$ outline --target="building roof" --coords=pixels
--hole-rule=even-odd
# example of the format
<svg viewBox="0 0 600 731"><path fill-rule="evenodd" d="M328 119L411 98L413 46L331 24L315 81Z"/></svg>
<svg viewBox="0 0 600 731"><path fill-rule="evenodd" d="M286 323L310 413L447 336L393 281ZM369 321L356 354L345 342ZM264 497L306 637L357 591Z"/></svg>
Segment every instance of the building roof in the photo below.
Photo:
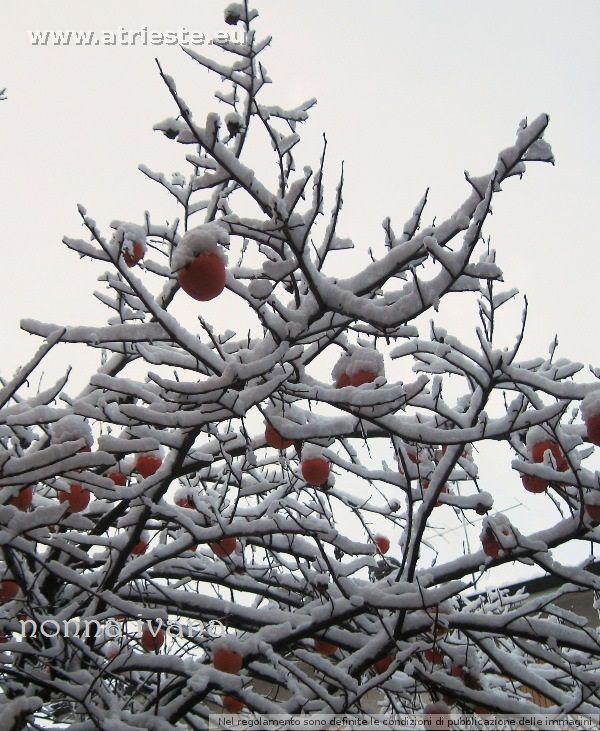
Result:
<svg viewBox="0 0 600 731"><path fill-rule="evenodd" d="M534 594L546 592L558 587L566 583L564 578L551 574L533 578L525 581L520 581L513 584L502 586L497 588L505 589L512 592L523 589L530 594ZM600 561L596 561L585 568L591 573L600 576Z"/></svg>

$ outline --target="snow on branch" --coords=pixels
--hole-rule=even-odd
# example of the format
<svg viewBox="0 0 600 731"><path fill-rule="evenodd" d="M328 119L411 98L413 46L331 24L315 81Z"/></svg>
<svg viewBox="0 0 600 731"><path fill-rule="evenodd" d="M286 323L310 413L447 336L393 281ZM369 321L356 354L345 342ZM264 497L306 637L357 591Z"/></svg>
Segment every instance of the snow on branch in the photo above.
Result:
<svg viewBox="0 0 600 731"><path fill-rule="evenodd" d="M32 358L0 387L0 638L2 645L0 718L10 724L92 729L109 722L116 728L173 730L205 727L209 715L227 710L270 713L379 712L420 713L441 699L456 712L533 712L535 693L555 712L599 712L597 669L600 653L592 593L600 591L599 565L591 558L567 563L568 550L600 542L600 484L593 460L600 441L600 368L585 381L580 363L551 354L522 360L526 310L509 347L496 335L517 290L500 288L503 241L494 250L486 238L490 209L507 178L521 178L530 162L553 162L545 114L520 125L515 143L502 151L481 177L465 173L467 192L443 221L422 225L429 192L413 191L418 202L395 233L391 215L383 220L384 237L379 255L359 241L343 208L344 182L357 173L346 164L333 191L325 187L326 139L319 160L299 166L300 132L316 100L289 109L263 98L270 79L263 61L271 37L256 38L257 13L244 2L227 5L223 20L244 29L244 42L220 44L218 59L183 49L218 81L217 108L196 118L170 75L158 65L174 109L154 126L160 143L182 145L184 172L166 173L141 164L140 172L167 192L175 210L166 221L147 212L137 221L113 220L106 231L79 205L88 240L64 237L63 244L100 272L95 299L108 309L105 323L60 325L23 318L21 328L44 341ZM49 358L65 352L93 349L100 362L78 393L68 393L70 371L44 390L31 386ZM535 526L507 510L496 510L504 478L489 473L489 453L538 509ZM482 593L501 567L515 564L544 571L547 592L503 589ZM481 323L470 336L458 337L435 322L452 293ZM364 256L354 275L340 276L340 257L350 248ZM564 603L574 595L589 605L586 617ZM419 317L434 317L426 336ZM60 631L47 636L39 628L56 625Z"/></svg>

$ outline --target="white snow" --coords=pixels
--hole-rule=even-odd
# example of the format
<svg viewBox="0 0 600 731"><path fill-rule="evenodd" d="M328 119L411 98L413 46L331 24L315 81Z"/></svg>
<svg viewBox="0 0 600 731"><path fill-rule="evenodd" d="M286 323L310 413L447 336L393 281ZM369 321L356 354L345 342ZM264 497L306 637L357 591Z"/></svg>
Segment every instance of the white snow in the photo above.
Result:
<svg viewBox="0 0 600 731"><path fill-rule="evenodd" d="M556 441L554 435L546 428L538 425L531 428L527 431L526 440L527 447L530 451L534 445L547 441Z"/></svg>
<svg viewBox="0 0 600 731"><path fill-rule="evenodd" d="M591 391L585 396L580 405L580 410L584 421L586 421L593 417L600 416L600 389Z"/></svg>
<svg viewBox="0 0 600 731"><path fill-rule="evenodd" d="M94 440L91 429L87 422L83 417L75 415L67 415L58 420L51 428L52 438L53 443L58 444L70 441L75 441L80 439L84 439L88 447L92 447Z"/></svg>
<svg viewBox="0 0 600 731"><path fill-rule="evenodd" d="M231 16L238 17L243 20L245 20L246 16L244 7L243 3L233 2L226 6L224 11L225 17Z"/></svg>
<svg viewBox="0 0 600 731"><path fill-rule="evenodd" d="M349 352L345 353L336 363L332 371L332 378L335 382L341 375L345 373L349 376L355 375L360 371L369 371L379 376L384 376L384 364L383 355L376 350L357 346L349 346Z"/></svg>
<svg viewBox="0 0 600 731"><path fill-rule="evenodd" d="M305 461L311 459L316 459L321 458L326 459L323 448L315 444L309 443L305 443L302 447L302 460Z"/></svg>
<svg viewBox="0 0 600 731"><path fill-rule="evenodd" d="M113 243L121 245L121 250L133 255L133 245L136 243L142 247L142 250L145 254L147 250L146 235L146 228L137 224L116 220L111 222L110 226L116 230L113 236Z"/></svg>
<svg viewBox="0 0 600 731"><path fill-rule="evenodd" d="M211 222L191 229L183 236L172 257L171 263L173 273L183 268L193 261L196 257L203 253L214 253L227 265L227 257L222 247L229 245L229 234L225 227L215 222Z"/></svg>
<svg viewBox="0 0 600 731"><path fill-rule="evenodd" d="M236 134L243 126L243 119L238 113L234 112L230 112L225 116L224 120L230 134Z"/></svg>
<svg viewBox="0 0 600 731"><path fill-rule="evenodd" d="M251 281L248 286L249 291L252 296L258 299L266 299L271 293L274 287L269 279L258 278Z"/></svg>

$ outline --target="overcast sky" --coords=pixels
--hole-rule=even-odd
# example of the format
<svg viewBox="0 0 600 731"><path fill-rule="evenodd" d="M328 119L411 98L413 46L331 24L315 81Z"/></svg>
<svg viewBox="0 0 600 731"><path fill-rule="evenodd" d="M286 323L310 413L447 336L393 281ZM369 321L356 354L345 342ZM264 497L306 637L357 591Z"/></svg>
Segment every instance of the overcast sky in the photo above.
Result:
<svg viewBox="0 0 600 731"><path fill-rule="evenodd" d="M463 171L481 175L491 170L498 152L512 143L519 120L546 112L552 117L546 137L554 149L557 166L531 165L523 180L509 179L495 202L493 220L488 229L507 283L529 296L529 326L524 355L543 355L556 332L561 356L600 366L597 218L600 184L597 29L600 25L600 2L580 0L576 3L506 0L496 4L470 1L336 0L267 0L259 4L259 33L273 35L273 45L264 58L274 84L266 94L267 101L289 107L314 96L318 99L297 155L297 167L317 164L323 132L329 140L328 182L332 193L341 161L345 160L346 186L339 235L351 237L363 253L369 245L382 252L381 220L389 214L399 230L428 186L431 191L424 221L447 217L468 194ZM63 0L3 0L1 35L0 88L7 86L8 100L0 104L2 246L0 331L3 345L0 373L7 377L37 347L34 339L18 331L22 316L71 325L105 323L107 312L91 295L102 268L79 258L61 244L62 235L83 236L75 204L83 203L105 231L113 218L141 222L147 209L156 221L174 218L175 208L165 193L136 170L139 162L169 173L183 168L184 149L152 131L152 124L174 113L173 104L158 75L154 57L173 75L198 121L218 106L211 94L219 84L176 46L32 46L31 30L85 31L150 30L164 33L185 28L210 36L229 29L222 20L223 3L211 0L67 2ZM87 379L80 350L63 349L46 378L77 358L78 371L73 388ZM454 308L444 324L460 333L475 321L469 312ZM511 339L518 328L521 303L516 303L500 333ZM505 508L523 496L514 483L505 496ZM340 259L349 272L361 264L357 253ZM218 53L216 48L193 46L202 53Z"/></svg>

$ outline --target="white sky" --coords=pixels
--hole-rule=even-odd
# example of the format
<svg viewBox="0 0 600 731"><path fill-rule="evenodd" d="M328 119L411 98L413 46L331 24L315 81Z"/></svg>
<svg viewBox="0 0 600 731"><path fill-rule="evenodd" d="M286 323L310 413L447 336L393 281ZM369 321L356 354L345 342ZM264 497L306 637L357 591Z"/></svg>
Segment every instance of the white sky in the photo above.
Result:
<svg viewBox="0 0 600 731"><path fill-rule="evenodd" d="M346 165L345 205L338 234L351 237L360 248L382 252L381 220L389 214L399 230L428 185L431 191L424 221L450 214L469 192L462 171L480 174L490 171L498 151L512 143L519 119L548 112L552 120L546 137L553 147L557 166L532 164L523 180L509 179L495 202L493 222L487 227L508 287L517 287L530 298L529 324L523 356L543 355L556 332L561 356L600 365L597 227L600 181L597 30L600 25L600 3L505 0L497 4L468 1L340 0L266 1L260 4L259 32L273 34L273 45L263 58L274 82L263 100L289 107L315 95L319 99L296 155L297 167L318 162L322 132L329 140L328 183L332 195L341 159ZM168 173L183 168L184 149L151 130L153 124L174 112L153 60L157 55L200 120L218 105L211 93L219 84L177 47L33 47L28 39L30 30L139 30L142 26L164 32L186 27L209 36L228 28L222 20L223 3L211 0L67 2L63 0L4 0L2 9L0 87L7 86L8 101L0 103L0 192L2 265L0 269L2 358L0 373L7 377L36 348L36 341L18 330L20 317L67 324L104 324L108 313L91 295L102 268L79 258L60 243L62 235L83 236L75 205L82 202L106 232L112 218L141 222L147 208L155 220L172 219L176 210L164 192L135 169L140 162ZM515 473L488 463L499 505L538 500L538 496L524 496ZM68 362L76 366L72 393L84 382L95 361L70 345L49 365L46 383ZM475 322L464 302L449 311L444 324L459 335ZM501 333L511 340L519 325L519 307L513 307ZM540 518L538 509L528 514L510 516L527 533ZM343 270L353 272L362 260L355 252L338 259ZM206 312L217 319L221 308L211 304ZM195 49L208 54L218 52L206 46Z"/></svg>

